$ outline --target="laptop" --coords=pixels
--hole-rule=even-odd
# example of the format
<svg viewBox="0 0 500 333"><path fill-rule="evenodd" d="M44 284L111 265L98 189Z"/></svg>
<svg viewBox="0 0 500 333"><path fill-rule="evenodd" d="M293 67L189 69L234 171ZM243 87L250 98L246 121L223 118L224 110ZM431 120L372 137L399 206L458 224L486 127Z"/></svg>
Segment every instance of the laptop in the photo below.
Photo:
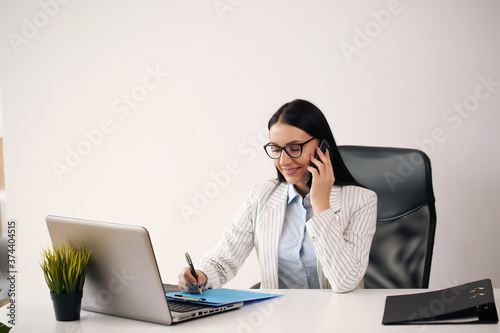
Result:
<svg viewBox="0 0 500 333"><path fill-rule="evenodd" d="M82 309L95 312L167 325L191 319L223 312L241 307L244 302L215 307L181 301L167 300L148 231L143 227L54 216L48 215L46 221L52 243L58 245L70 242L78 246L82 245L92 250L91 258L88 265L82 301Z"/></svg>

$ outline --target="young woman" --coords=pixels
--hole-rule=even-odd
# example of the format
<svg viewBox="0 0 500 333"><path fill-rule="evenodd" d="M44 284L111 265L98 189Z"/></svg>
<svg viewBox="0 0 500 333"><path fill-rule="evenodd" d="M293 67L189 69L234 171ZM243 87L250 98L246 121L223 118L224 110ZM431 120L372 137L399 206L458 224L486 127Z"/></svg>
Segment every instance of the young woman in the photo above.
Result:
<svg viewBox="0 0 500 333"><path fill-rule="evenodd" d="M293 288L329 288L337 292L346 292L362 286L363 277L366 271L371 243L375 231L377 208L377 198L375 193L359 185L352 176L343 162L327 121L322 112L309 101L295 100L282 106L271 118L268 124L270 140L263 148L274 163L279 177L256 186L230 226L226 228L220 242L196 264L198 280L194 278L188 268L184 268L179 276L179 288L185 292L197 293L198 289L219 288L233 278L253 248L256 249L261 271L261 289ZM322 153L318 146L324 138L331 145L331 152ZM311 173L313 183L309 186L305 183Z"/></svg>

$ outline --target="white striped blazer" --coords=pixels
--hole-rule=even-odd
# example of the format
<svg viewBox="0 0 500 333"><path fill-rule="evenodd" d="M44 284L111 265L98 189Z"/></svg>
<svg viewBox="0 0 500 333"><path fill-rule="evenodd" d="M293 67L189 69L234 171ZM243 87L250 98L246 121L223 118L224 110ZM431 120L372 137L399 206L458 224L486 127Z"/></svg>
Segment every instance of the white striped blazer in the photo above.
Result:
<svg viewBox="0 0 500 333"><path fill-rule="evenodd" d="M331 289L337 292L346 292L362 285L362 280L367 268L370 248L376 225L377 205L377 198L374 192L358 186L341 186L333 185L330 197L330 208L316 215L306 222L307 231L312 240L318 262L318 274L321 288ZM207 288L219 288L233 278L255 246L261 270L261 289L278 289L278 248L288 196L288 183L271 180L254 187L250 196L241 208L230 226L224 229L222 238L211 251L203 256L197 264L197 269L203 271L208 279Z"/></svg>

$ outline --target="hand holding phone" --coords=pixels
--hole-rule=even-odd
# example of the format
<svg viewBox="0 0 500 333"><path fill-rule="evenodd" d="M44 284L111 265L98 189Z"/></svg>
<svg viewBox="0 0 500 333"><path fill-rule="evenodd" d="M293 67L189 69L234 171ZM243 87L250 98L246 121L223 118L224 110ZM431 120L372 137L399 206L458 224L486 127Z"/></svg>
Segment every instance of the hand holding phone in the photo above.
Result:
<svg viewBox="0 0 500 333"><path fill-rule="evenodd" d="M324 139L320 142L319 149L324 153L325 153L327 149L332 157L332 152L329 142ZM310 172L306 181L306 184L308 188L311 188L312 184L312 178L313 178L311 173ZM317 169L316 165L313 163L310 164L310 165L315 168ZM319 160L319 157L317 153L315 154L315 158Z"/></svg>

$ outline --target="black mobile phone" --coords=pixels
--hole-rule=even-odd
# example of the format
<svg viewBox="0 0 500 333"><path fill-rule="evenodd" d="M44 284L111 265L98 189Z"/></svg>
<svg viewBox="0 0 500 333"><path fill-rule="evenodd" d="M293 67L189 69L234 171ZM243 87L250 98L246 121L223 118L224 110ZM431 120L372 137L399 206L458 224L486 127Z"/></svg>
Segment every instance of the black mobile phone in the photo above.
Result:
<svg viewBox="0 0 500 333"><path fill-rule="evenodd" d="M320 144L319 147L322 152L325 153L328 148L330 155L331 156L332 155L332 151L330 145L327 140L323 139ZM311 188L312 184L312 175L310 172L306 181L306 184L308 188ZM317 167L311 161L311 166L312 166L317 169ZM316 160L317 159L319 159L319 157L317 153L315 155Z"/></svg>

